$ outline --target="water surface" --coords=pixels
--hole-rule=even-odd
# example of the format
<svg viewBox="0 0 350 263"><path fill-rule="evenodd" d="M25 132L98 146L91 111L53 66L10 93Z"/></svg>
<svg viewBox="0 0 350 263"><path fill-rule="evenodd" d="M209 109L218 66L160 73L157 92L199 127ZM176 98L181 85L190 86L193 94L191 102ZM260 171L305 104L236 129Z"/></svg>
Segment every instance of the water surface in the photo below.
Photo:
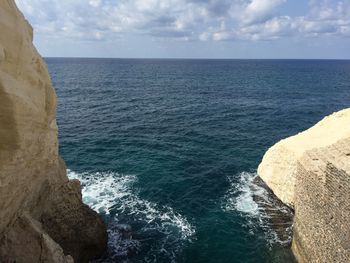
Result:
<svg viewBox="0 0 350 263"><path fill-rule="evenodd" d="M254 202L253 192L262 196L266 195L262 188L251 186L257 167L265 151L278 140L308 128L326 115L350 106L350 61L314 60L153 60L131 59L68 59L48 58L47 62L59 100L57 116L59 127L60 151L67 164L69 177L82 179L84 201L102 214L109 226L109 253L102 262L113 262L117 260L128 262L236 262L248 263L293 262L289 248L276 235L268 224L263 209Z"/></svg>

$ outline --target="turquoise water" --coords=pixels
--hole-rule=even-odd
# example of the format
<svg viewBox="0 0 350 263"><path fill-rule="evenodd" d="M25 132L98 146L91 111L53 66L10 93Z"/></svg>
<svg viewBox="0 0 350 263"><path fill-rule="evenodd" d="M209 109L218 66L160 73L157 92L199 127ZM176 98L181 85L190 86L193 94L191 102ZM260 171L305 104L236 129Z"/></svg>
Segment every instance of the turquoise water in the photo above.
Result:
<svg viewBox="0 0 350 263"><path fill-rule="evenodd" d="M265 151L278 140L304 130L330 113L350 106L350 61L266 60L157 60L115 59L58 59L48 58L47 62L59 99L57 116L59 127L60 151L67 164L69 177L82 180L84 201L101 214L109 225L109 250L101 262L294 262L288 246L290 240L278 237L264 208L255 201L254 194L268 200L266 191L252 182L258 165ZM287 226L285 232L291 234Z"/></svg>

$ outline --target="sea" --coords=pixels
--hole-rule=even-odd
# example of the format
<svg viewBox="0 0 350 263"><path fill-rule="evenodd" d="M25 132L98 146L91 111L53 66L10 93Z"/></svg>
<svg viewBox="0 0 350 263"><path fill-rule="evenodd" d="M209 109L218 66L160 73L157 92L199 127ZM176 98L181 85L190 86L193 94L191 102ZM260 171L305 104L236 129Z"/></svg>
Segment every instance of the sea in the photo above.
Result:
<svg viewBox="0 0 350 263"><path fill-rule="evenodd" d="M66 162L69 179L78 178L82 184L83 201L102 216L108 227L108 250L104 256L95 262L123 262L206 263L290 263L295 261L290 249L292 234L292 211L276 201L272 195L257 179L256 170L266 150L281 139L303 131L331 113L350 106L350 60L235 60L139 59L51 58L46 59L58 99L57 118L59 129L60 154ZM271 207L276 213L271 214Z"/></svg>

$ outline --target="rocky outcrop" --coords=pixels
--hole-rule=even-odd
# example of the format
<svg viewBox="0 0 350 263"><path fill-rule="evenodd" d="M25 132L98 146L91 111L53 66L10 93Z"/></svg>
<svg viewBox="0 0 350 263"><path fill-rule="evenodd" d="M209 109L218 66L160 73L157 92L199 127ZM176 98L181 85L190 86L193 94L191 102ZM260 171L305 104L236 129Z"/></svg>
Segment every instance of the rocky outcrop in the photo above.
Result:
<svg viewBox="0 0 350 263"><path fill-rule="evenodd" d="M82 203L79 182L67 180L65 164L59 157L58 150L56 115L56 96L45 63L32 45L33 35L33 30L16 6L14 0L1 0L0 5L0 262L74 262L85 262L103 253L107 240L106 228L102 220L97 214Z"/></svg>
<svg viewBox="0 0 350 263"><path fill-rule="evenodd" d="M0 248L1 262L42 262L65 263L73 263L74 261L71 255L65 256L63 250L43 229L42 225L38 221L34 219L27 213L22 213L22 215L17 218L15 222L6 233L2 240Z"/></svg>
<svg viewBox="0 0 350 263"><path fill-rule="evenodd" d="M41 221L46 232L57 242L62 246L66 254L72 255L76 262L86 262L90 259L96 257L96 252L104 252L106 241L106 231L101 231L104 227L103 223L90 208L82 203L82 198L80 188L80 182L77 180L72 180L61 186L57 191L61 194L57 195L52 195L49 204L44 210L41 217Z"/></svg>
<svg viewBox="0 0 350 263"><path fill-rule="evenodd" d="M350 137L350 109L345 109L326 117L318 123L309 129L296 135L280 141L270 148L265 154L261 163L258 168L258 174L265 182L279 199L289 206L293 207L294 203L297 169L297 164L301 157L308 151L316 148L320 148L330 146L334 144L341 139Z"/></svg>
<svg viewBox="0 0 350 263"><path fill-rule="evenodd" d="M328 116L308 130L297 135L286 139L279 142L267 151L258 170L259 175L279 198L295 210L292 248L299 262L350 262L350 137L350 109L346 109Z"/></svg>

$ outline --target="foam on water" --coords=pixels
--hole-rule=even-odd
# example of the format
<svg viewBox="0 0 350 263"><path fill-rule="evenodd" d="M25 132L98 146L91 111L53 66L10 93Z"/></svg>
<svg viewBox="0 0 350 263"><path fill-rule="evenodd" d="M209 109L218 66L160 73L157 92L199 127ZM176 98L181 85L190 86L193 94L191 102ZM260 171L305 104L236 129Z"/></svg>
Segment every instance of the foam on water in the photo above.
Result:
<svg viewBox="0 0 350 263"><path fill-rule="evenodd" d="M224 211L228 212L237 211L247 218L247 222L243 225L249 229L249 233L254 235L257 231L262 230L265 234L265 238L270 246L277 244L285 246L290 244L292 236L292 226L291 221L286 223L286 217L291 219L292 215L291 210L276 200L276 198L267 190L256 182L257 174L252 172L243 172L239 174L238 183L236 177L229 177L230 187L224 199L223 206ZM282 223L276 221L278 217L282 218ZM283 233L281 236L281 229Z"/></svg>
<svg viewBox="0 0 350 263"><path fill-rule="evenodd" d="M113 218L108 228L110 253L109 258L115 258L126 257L130 250L134 252L139 250L142 245L142 239L148 240L154 236L164 236L149 249L147 254L152 255L152 250L159 250L163 251L164 256L173 261L176 253L181 247L183 243L191 241L195 234L195 230L188 220L168 206L161 206L157 204L143 199L139 197L138 192L134 185L137 181L137 177L133 175L122 175L114 172L78 173L67 169L68 178L73 179L81 180L82 188L83 201L97 212ZM124 220L129 220L136 224L140 227L135 231L131 229L129 225L124 225ZM147 255L143 258L147 261Z"/></svg>
<svg viewBox="0 0 350 263"><path fill-rule="evenodd" d="M238 183L236 177L229 177L228 179L230 183L230 187L225 197L224 210L229 211L235 210L253 216L259 216L260 212L259 205L254 199L254 195L258 195L265 199L266 199L266 191L261 187L253 183L255 178L257 175L255 173L243 172L240 175Z"/></svg>
<svg viewBox="0 0 350 263"><path fill-rule="evenodd" d="M77 173L71 170L67 170L67 174L70 179L77 179L81 182L82 186L82 191L83 201L98 213L110 214L112 207L121 199L130 197L133 193L129 189L136 180L136 176L130 175L124 175L122 176L118 174L110 172L101 173L97 172L92 174L88 173Z"/></svg>

